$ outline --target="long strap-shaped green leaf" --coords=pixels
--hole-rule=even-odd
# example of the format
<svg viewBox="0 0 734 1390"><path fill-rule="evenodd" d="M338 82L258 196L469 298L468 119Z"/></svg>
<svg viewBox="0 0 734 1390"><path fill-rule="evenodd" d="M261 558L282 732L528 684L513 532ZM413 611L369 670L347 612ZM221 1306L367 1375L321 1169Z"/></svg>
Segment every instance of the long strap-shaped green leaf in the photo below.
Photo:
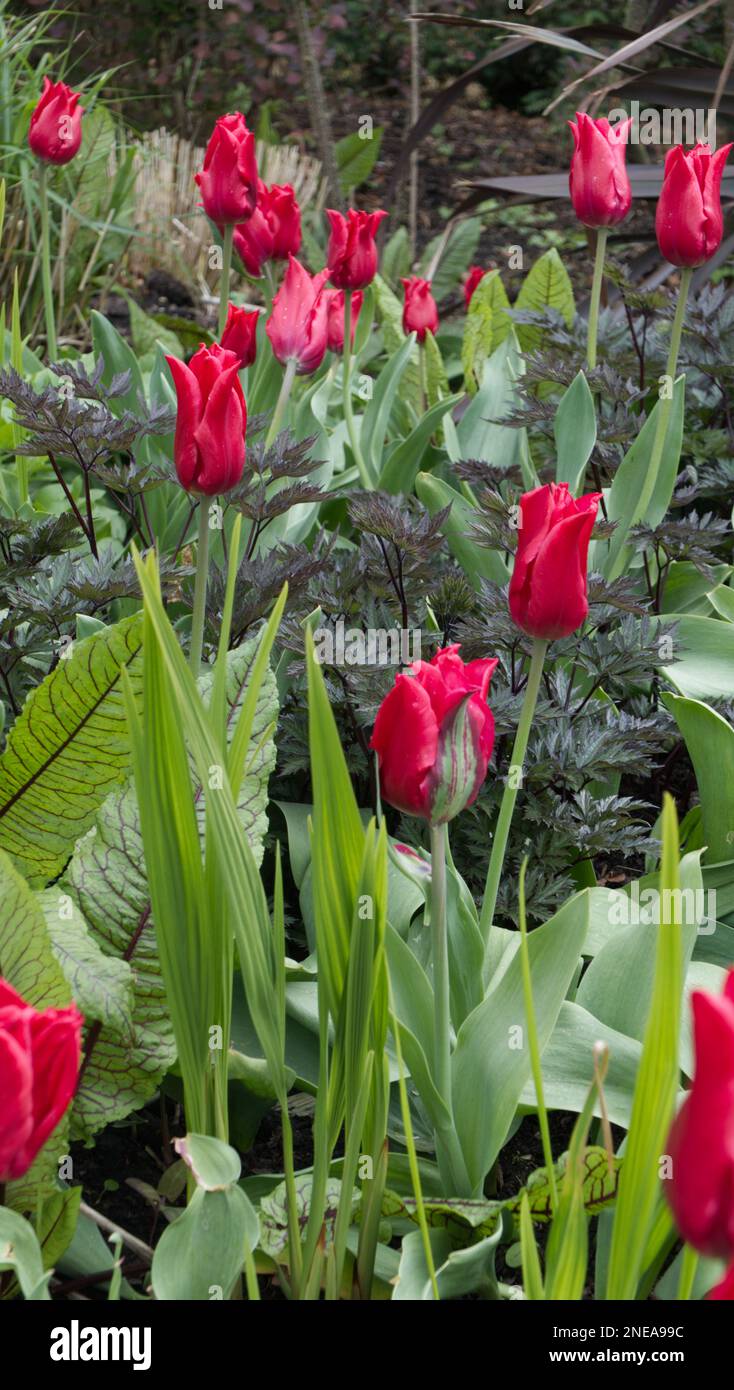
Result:
<svg viewBox="0 0 734 1390"><path fill-rule="evenodd" d="M662 853L660 877L660 918L653 995L645 1032L616 1207L605 1295L607 1300L635 1299L644 1263L659 1190L659 1167L673 1114L679 1082L678 1057L682 986L682 954L679 881L678 824L674 801L666 793L662 813Z"/></svg>
<svg viewBox="0 0 734 1390"><path fill-rule="evenodd" d="M207 795L207 817L211 816L212 837L211 841L229 908L253 1022L270 1069L280 1104L287 1104L287 1076L284 1059L284 1044L277 1007L277 992L272 970L271 920L259 871L239 821L231 781L226 776L221 787ZM134 556L150 622L170 677L170 688L203 786L208 786L211 767L221 763L221 742L197 691L193 677L162 604L154 555L150 555L143 561ZM252 687L257 688L253 670Z"/></svg>

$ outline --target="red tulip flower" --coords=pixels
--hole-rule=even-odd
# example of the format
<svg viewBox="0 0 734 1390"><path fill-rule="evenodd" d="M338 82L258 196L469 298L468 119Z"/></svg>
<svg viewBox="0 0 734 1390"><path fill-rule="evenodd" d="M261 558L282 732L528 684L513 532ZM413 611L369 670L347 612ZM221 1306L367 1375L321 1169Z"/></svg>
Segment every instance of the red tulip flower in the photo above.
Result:
<svg viewBox="0 0 734 1390"><path fill-rule="evenodd" d="M576 499L569 494L568 485L551 483L523 495L520 500L519 542L509 589L509 607L512 618L521 629L533 637L549 640L568 636L582 624L588 613L587 584L587 562L589 542L601 494L595 493Z"/></svg>
<svg viewBox="0 0 734 1390"><path fill-rule="evenodd" d="M322 362L327 347L327 319L328 309L324 288L328 273L327 268L312 277L291 254L283 282L273 301L272 312L265 327L275 356L282 365L295 360L298 374L307 374L316 370Z"/></svg>
<svg viewBox="0 0 734 1390"><path fill-rule="evenodd" d="M253 214L257 201L258 182L254 134L249 131L243 116L238 112L220 117L217 121L206 150L203 170L194 176L200 191L205 212L218 227L243 223Z"/></svg>
<svg viewBox="0 0 734 1390"><path fill-rule="evenodd" d="M292 187L288 185L269 187L259 180L257 205L250 219L235 229L233 239L234 247L249 274L258 278L262 273L263 264L270 260L286 260L290 254L297 255L301 244L301 230L300 209Z"/></svg>
<svg viewBox="0 0 734 1390"><path fill-rule="evenodd" d="M41 97L31 116L28 134L29 145L34 154L43 161L57 165L63 165L71 161L79 150L82 138L81 119L84 108L79 106L80 94L74 92L62 82L54 83L46 76Z"/></svg>
<svg viewBox="0 0 734 1390"><path fill-rule="evenodd" d="M723 221L720 197L720 187L725 163L732 144L725 145L712 154L708 145L698 144L688 153L681 145L667 152L663 183L656 211L656 233L661 253L671 264L681 267L698 267L709 259L719 247L723 234Z"/></svg>
<svg viewBox="0 0 734 1390"><path fill-rule="evenodd" d="M343 351L344 342L345 291L325 289L324 293L327 304L327 346L330 351L338 354ZM350 346L353 346L356 324L363 302L364 296L361 291L356 291L352 295Z"/></svg>
<svg viewBox="0 0 734 1390"><path fill-rule="evenodd" d="M0 1182L15 1180L25 1173L63 1116L74 1094L79 1069L82 1017L75 1005L38 1011L30 1005L4 980L0 978Z"/></svg>
<svg viewBox="0 0 734 1390"><path fill-rule="evenodd" d="M594 228L613 226L623 221L630 209L632 197L626 166L626 140L632 118L625 120L612 127L606 118L593 119L584 112L576 113L577 124L569 120L574 140L574 151L571 162L569 184L571 198L576 216L584 225Z"/></svg>
<svg viewBox="0 0 734 1390"><path fill-rule="evenodd" d="M665 1182L665 1192L680 1233L689 1244L706 1255L731 1259L734 1255L734 974L729 973L722 996L695 990L691 997L695 1046L695 1072L691 1087L672 1125L667 1147L671 1163L671 1175Z"/></svg>
<svg viewBox="0 0 734 1390"><path fill-rule="evenodd" d="M291 185L271 185L263 193L263 204L273 231L273 245L272 258L276 260L287 260L290 255L297 255L300 249L302 237L300 208Z"/></svg>
<svg viewBox="0 0 734 1390"><path fill-rule="evenodd" d="M475 290L490 268L485 268L478 265L473 265L469 269L464 280L464 292L465 308L468 309Z"/></svg>
<svg viewBox="0 0 734 1390"><path fill-rule="evenodd" d="M403 328L406 335L415 331L419 342L424 342L428 330L435 335L439 326L439 318L436 303L432 293L430 281L416 277L402 278L405 293L403 313Z"/></svg>
<svg viewBox="0 0 734 1390"><path fill-rule="evenodd" d="M327 253L327 259L330 283L337 289L358 290L366 288L373 280L378 268L378 254L375 238L380 223L387 213L381 210L370 213L350 209L345 217L339 211L327 210L331 231Z"/></svg>
<svg viewBox="0 0 734 1390"><path fill-rule="evenodd" d="M257 346L257 326L260 315L258 310L248 311L231 303L228 307L227 318L224 331L221 337L220 346L227 351L233 352L239 357L241 369L250 366L256 360Z"/></svg>
<svg viewBox="0 0 734 1390"><path fill-rule="evenodd" d="M370 747L378 752L382 797L397 809L437 825L450 820L475 800L485 777L494 739L494 719L486 703L490 679L498 660L484 659L463 663L455 645L438 652L430 662L416 661L407 672L400 672L378 711Z"/></svg>
<svg viewBox="0 0 734 1390"><path fill-rule="evenodd" d="M202 345L187 365L178 359L166 356L177 392L178 408L174 445L174 460L179 481L186 491L213 497L230 489L240 480L244 468L247 409L239 380L240 360L238 355L215 343L210 349Z"/></svg>

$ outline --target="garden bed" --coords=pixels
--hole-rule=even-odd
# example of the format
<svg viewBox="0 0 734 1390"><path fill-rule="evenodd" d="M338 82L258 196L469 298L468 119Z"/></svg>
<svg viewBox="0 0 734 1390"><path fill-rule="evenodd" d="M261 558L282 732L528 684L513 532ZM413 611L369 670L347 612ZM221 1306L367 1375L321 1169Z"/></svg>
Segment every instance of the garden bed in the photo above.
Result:
<svg viewBox="0 0 734 1390"><path fill-rule="evenodd" d="M723 5L661 6L615 31L597 15L482 20L469 4L395 28L389 15L298 2L292 36L267 5L253 35L250 88L213 115L196 97L205 66L212 81L236 59L239 33L230 14L187 55L150 25L149 93L136 72L93 76L83 37L54 6L26 22L3 10L0 320L0 1300L55 1304L61 1332L79 1305L114 1305L138 1327L157 1303L436 1301L562 1303L613 1350L614 1304L644 1303L643 1327L670 1301L708 1317L734 1294L731 1128L734 1121L734 615L731 520L734 497L732 198L724 130L734 113ZM658 107L691 90L719 105L718 145L638 143L634 125L603 114L647 84ZM404 143L417 102L433 113L420 140ZM113 29L127 43L134 4Z"/></svg>

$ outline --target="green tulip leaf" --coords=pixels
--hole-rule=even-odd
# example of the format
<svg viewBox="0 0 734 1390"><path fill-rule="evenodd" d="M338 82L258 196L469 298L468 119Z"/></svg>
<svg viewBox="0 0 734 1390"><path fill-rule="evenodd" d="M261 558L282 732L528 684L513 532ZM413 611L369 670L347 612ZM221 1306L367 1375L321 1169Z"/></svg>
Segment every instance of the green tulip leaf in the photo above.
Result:
<svg viewBox="0 0 734 1390"><path fill-rule="evenodd" d="M643 518L639 513L639 506L652 453L661 401L657 402L616 471L606 500L607 518L616 523L616 529L608 542L597 542L590 559L590 567L602 568L605 577L610 580L618 576L628 565L632 555L626 544L631 527L642 522L654 527L660 524L669 506L678 470L682 443L685 391L685 378L681 376L675 382L662 457L652 494Z"/></svg>
<svg viewBox="0 0 734 1390"><path fill-rule="evenodd" d="M241 1187L231 1185L219 1190L210 1191L198 1186L185 1210L163 1233L156 1247L151 1270L152 1286L158 1301L216 1301L229 1299L242 1268L246 1249L254 1251L259 1237L257 1215Z"/></svg>
<svg viewBox="0 0 734 1390"><path fill-rule="evenodd" d="M531 1075L530 1052L524 1040L525 1017L519 952L515 953L481 1004L469 1016L460 1027L452 1060L454 1115L456 1130L473 1188L479 1188L505 1141L523 1089ZM531 962L539 1043L541 1050L549 1040L582 951L588 925L588 902L585 892L570 899L547 923L531 932L528 943Z"/></svg>
<svg viewBox="0 0 734 1390"><path fill-rule="evenodd" d="M10 1270L15 1274L25 1299L29 1301L47 1301L51 1298L47 1287L50 1274L44 1272L42 1254L35 1231L27 1220L7 1207L0 1206L0 1271Z"/></svg>
<svg viewBox="0 0 734 1390"><path fill-rule="evenodd" d="M582 488L586 467L596 442L596 414L593 397L583 372L580 370L560 400L554 419L554 433L556 449L556 483L567 482L572 495L577 495Z"/></svg>
<svg viewBox="0 0 734 1390"><path fill-rule="evenodd" d="M241 1162L238 1154L231 1146L218 1139L206 1135L188 1134L183 1138L175 1141L176 1150L195 1179L197 1186L208 1192L222 1191L236 1183L241 1173Z"/></svg>
<svg viewBox="0 0 734 1390"><path fill-rule="evenodd" d="M427 473L418 473L416 480L416 493L432 516L449 506L450 512L441 524L441 530L446 538L449 548L471 584L479 591L483 577L503 586L509 582L509 575L499 553L482 547L471 538L470 529L478 514L465 497L442 479Z"/></svg>
<svg viewBox="0 0 734 1390"><path fill-rule="evenodd" d="M120 1015L107 1013L87 1038L87 1060L71 1118L74 1134L87 1137L115 1119L121 1119L150 1098L175 1056L173 1034L165 997L148 886L136 793L131 784L110 796L99 810L92 832L80 841L59 890L71 899L92 941L108 961L107 972L125 963L132 971L132 1044L120 1033ZM239 815L258 863L263 854L262 842L267 826L267 780L276 758L272 736L265 737L277 713L277 690L273 674L268 668L259 695L251 736L248 769L238 800ZM256 638L230 653L228 661L228 721L230 730L246 696L257 645ZM204 675L201 688L206 688L211 678ZM197 802L203 827L202 798Z"/></svg>
<svg viewBox="0 0 734 1390"><path fill-rule="evenodd" d="M670 654L670 664L662 668L663 675L680 693L688 698L707 702L719 699L730 700L734 698L734 624L712 618L686 614L667 614L661 621L660 646L665 656L664 642ZM673 632L667 633L668 626L674 628Z"/></svg>
<svg viewBox="0 0 734 1390"><path fill-rule="evenodd" d="M676 720L694 766L702 810L706 862L717 863L734 858L734 728L718 713L703 702L668 693L662 696L663 702Z"/></svg>

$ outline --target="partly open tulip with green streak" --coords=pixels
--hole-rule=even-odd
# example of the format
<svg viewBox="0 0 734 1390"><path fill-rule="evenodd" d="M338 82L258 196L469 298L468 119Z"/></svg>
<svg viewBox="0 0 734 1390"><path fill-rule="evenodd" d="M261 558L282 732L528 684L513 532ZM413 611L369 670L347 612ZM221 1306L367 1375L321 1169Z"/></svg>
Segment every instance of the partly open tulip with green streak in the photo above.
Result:
<svg viewBox="0 0 734 1390"><path fill-rule="evenodd" d="M416 661L407 672L397 674L394 686L382 702L375 723L371 746L378 754L382 795L389 803L405 813L420 817L435 825L451 820L475 800L486 775L494 738L494 718L486 703L490 680L498 661L493 658L464 663L458 654L459 646L455 645L439 651L430 662Z"/></svg>

